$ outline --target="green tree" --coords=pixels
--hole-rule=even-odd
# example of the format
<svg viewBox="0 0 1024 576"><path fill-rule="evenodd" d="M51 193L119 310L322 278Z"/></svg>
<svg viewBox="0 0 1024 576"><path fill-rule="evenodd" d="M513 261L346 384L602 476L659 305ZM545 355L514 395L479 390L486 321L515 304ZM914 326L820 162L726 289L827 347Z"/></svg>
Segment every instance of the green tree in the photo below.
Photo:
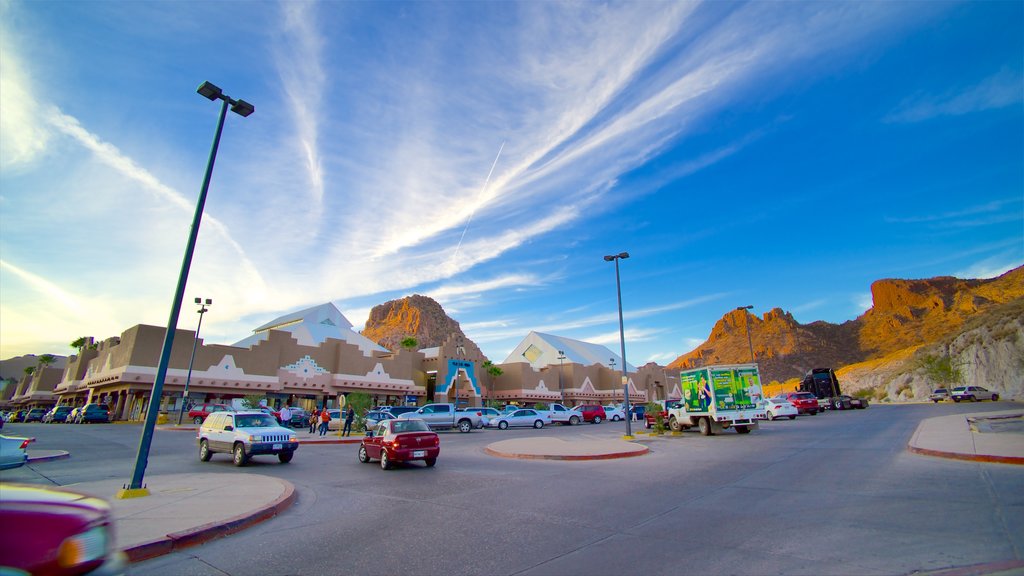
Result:
<svg viewBox="0 0 1024 576"><path fill-rule="evenodd" d="M537 410L546 410L548 409L548 405L543 402L539 402L535 404L533 408Z"/></svg>
<svg viewBox="0 0 1024 576"><path fill-rule="evenodd" d="M365 415L372 406L372 399L369 394L362 392L353 392L346 395L346 408L351 407L355 413L355 418L353 422L353 430L359 430L364 428L364 421Z"/></svg>
<svg viewBox="0 0 1024 576"><path fill-rule="evenodd" d="M665 425L664 418L662 413L663 407L659 404L655 402L651 402L646 405L645 410L646 413L654 415L655 422L652 428L656 434L663 434L665 431Z"/></svg>
<svg viewBox="0 0 1024 576"><path fill-rule="evenodd" d="M39 356L37 361L38 363L38 368L42 369L51 365L56 362L56 357L51 354L44 354Z"/></svg>
<svg viewBox="0 0 1024 576"><path fill-rule="evenodd" d="M24 373L28 376L32 376L36 369L36 367L34 366L28 366L23 369Z"/></svg>
<svg viewBox="0 0 1024 576"><path fill-rule="evenodd" d="M82 353L86 346L88 342L89 338L84 336L76 339L70 343L70 346L77 349L80 355Z"/></svg>
<svg viewBox="0 0 1024 576"><path fill-rule="evenodd" d="M499 366L495 365L489 360L488 360L483 363L484 370L495 379L503 374L503 370Z"/></svg>
<svg viewBox="0 0 1024 576"><path fill-rule="evenodd" d="M925 354L916 359L914 363L915 368L924 372L927 378L933 382L940 385L949 386L961 383L963 380L963 375L959 366L955 364L952 358L947 355Z"/></svg>
<svg viewBox="0 0 1024 576"><path fill-rule="evenodd" d="M410 350L415 350L418 345L418 340L412 336L408 336L403 338L400 343L401 347Z"/></svg>
<svg viewBox="0 0 1024 576"><path fill-rule="evenodd" d="M241 402L243 407L247 409L257 409L262 406L261 402L264 400L264 396L256 394L251 394L243 397Z"/></svg>

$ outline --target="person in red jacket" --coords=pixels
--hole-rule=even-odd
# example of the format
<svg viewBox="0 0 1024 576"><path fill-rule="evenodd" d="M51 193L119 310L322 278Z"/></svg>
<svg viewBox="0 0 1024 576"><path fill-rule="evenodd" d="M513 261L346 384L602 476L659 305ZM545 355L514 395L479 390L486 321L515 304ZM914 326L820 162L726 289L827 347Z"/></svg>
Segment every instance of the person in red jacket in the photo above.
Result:
<svg viewBox="0 0 1024 576"><path fill-rule="evenodd" d="M321 423L319 428L320 436L325 436L328 430L331 418L326 407L326 406L321 410L320 415Z"/></svg>

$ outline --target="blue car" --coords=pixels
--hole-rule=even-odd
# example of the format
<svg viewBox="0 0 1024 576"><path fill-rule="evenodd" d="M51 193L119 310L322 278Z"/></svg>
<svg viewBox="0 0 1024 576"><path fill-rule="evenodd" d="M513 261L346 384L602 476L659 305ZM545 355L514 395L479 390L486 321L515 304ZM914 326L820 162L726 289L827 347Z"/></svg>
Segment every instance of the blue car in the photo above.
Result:
<svg viewBox="0 0 1024 576"><path fill-rule="evenodd" d="M81 409L76 417L76 423L106 423L110 422L109 411L109 407L105 404L98 404L92 403L86 405Z"/></svg>

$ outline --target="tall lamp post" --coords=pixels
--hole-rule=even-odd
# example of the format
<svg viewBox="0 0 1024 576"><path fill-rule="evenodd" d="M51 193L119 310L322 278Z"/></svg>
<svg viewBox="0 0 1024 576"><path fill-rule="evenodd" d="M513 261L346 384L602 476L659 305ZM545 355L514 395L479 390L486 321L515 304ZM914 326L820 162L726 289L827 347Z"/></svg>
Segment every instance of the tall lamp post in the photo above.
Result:
<svg viewBox="0 0 1024 576"><path fill-rule="evenodd" d="M746 332L751 359L751 364L756 362L753 350L752 345L750 330L750 325L749 318L745 318ZM753 307L751 304L746 306L741 306L736 308L739 312L740 310L744 311L752 309Z"/></svg>
<svg viewBox="0 0 1024 576"><path fill-rule="evenodd" d="M208 309L207 306L212 305L212 299L207 298L204 303L201 298L195 298L195 304L200 305L199 314L199 319L190 358L188 371L184 388L182 402L182 406L180 410L177 424L180 426L182 424L183 414L186 408L188 396L188 392L195 354L200 333L203 316Z"/></svg>
<svg viewBox="0 0 1024 576"><path fill-rule="evenodd" d="M256 110L253 105L241 99L236 100L224 94L220 88L209 82L203 82L196 92L212 101L221 100L222 104L209 158L188 239L170 314L141 438L131 483L117 494L117 498L128 498L148 495L148 491L142 486L154 429L159 410L161 397L184 293L215 161L228 107L234 112L245 118Z"/></svg>
<svg viewBox="0 0 1024 576"><path fill-rule="evenodd" d="M565 396L563 382L563 362L566 358L563 350L558 350L558 358L560 363L559 374L559 386L560 390L561 402L564 407L565 404Z"/></svg>
<svg viewBox="0 0 1024 576"><path fill-rule="evenodd" d="M619 260L629 258L628 252L622 252L616 255L608 255L604 256L604 261L614 261L615 263L618 310L620 334L620 354L622 362L622 379L624 398L624 409L627 416L631 410L629 398L627 369L627 365L625 353L623 319L619 265ZM626 425L626 436L631 437L631 428L630 419L625 417Z"/></svg>

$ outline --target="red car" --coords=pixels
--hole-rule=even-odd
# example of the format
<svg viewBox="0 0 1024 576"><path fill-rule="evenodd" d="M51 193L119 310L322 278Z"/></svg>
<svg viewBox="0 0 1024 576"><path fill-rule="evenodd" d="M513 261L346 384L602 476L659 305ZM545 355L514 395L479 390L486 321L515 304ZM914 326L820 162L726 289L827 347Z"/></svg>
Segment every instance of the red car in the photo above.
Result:
<svg viewBox="0 0 1024 576"><path fill-rule="evenodd" d="M123 574L127 566L125 554L115 549L110 508L105 501L79 493L34 486L5 483L0 497L0 573L63 575L96 574Z"/></svg>
<svg viewBox="0 0 1024 576"><path fill-rule="evenodd" d="M803 414L808 413L814 416L819 410L818 400L811 392L789 392L782 395L797 408L799 414Z"/></svg>
<svg viewBox="0 0 1024 576"><path fill-rule="evenodd" d="M391 419L378 422L377 426L364 437L358 452L360 462L367 463L374 459L379 459L381 468L386 470L391 468L392 464L420 460L424 461L427 467L434 467L440 451L438 435L430 429L425 421L418 419Z"/></svg>
<svg viewBox="0 0 1024 576"><path fill-rule="evenodd" d="M190 409L188 416L195 424L201 424L210 413L222 411L230 411L234 409L230 406L225 404L208 403L204 404L199 404Z"/></svg>
<svg viewBox="0 0 1024 576"><path fill-rule="evenodd" d="M680 406L680 401L668 401L666 409L660 411L662 418L663 425L667 430L668 424L668 413L667 408L674 408ZM645 412L644 417L646 429L652 429L656 422L656 413Z"/></svg>
<svg viewBox="0 0 1024 576"><path fill-rule="evenodd" d="M582 421L598 424L607 418L606 413L602 405L581 405L573 407L572 410L580 414Z"/></svg>

